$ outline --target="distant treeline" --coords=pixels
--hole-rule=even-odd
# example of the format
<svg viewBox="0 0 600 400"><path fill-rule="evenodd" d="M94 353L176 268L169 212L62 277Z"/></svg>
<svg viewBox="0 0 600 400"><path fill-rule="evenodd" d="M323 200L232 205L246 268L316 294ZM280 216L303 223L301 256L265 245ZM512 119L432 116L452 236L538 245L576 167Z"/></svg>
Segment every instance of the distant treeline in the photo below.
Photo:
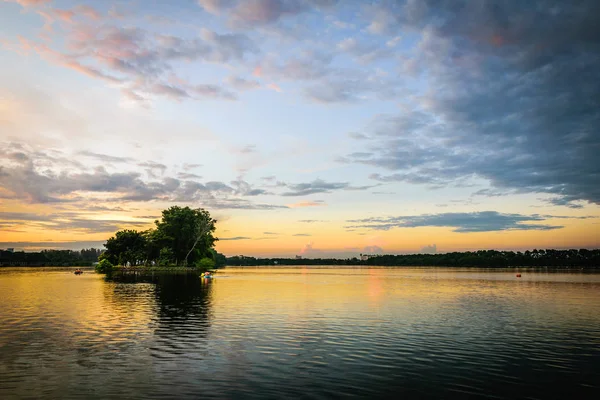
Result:
<svg viewBox="0 0 600 400"><path fill-rule="evenodd" d="M99 249L92 248L79 251L67 250L43 250L39 252L9 251L4 251L0 250L0 266L87 266L91 265L98 260L98 258L103 251Z"/></svg>
<svg viewBox="0 0 600 400"><path fill-rule="evenodd" d="M458 252L438 254L378 255L372 256L365 260L354 258L343 259L323 258L300 259L290 258L259 258L244 256L226 257L226 266L254 266L277 265L291 266L310 265L371 266L413 266L468 267L578 267L583 268L600 267L600 249L542 250L536 250L523 252L484 250L469 252ZM65 250L44 250L40 252L20 252L0 251L0 266L85 266L97 262L99 257L103 250L91 248L79 251Z"/></svg>
<svg viewBox="0 0 600 400"><path fill-rule="evenodd" d="M372 256L365 260L356 258L342 259L314 259L260 258L241 256L227 257L227 266L293 265L324 265L371 266L429 266L452 267L579 267L583 268L600 267L600 249L590 250L585 249L557 250L536 250L523 252L484 250L469 252L458 252L439 254L378 255Z"/></svg>

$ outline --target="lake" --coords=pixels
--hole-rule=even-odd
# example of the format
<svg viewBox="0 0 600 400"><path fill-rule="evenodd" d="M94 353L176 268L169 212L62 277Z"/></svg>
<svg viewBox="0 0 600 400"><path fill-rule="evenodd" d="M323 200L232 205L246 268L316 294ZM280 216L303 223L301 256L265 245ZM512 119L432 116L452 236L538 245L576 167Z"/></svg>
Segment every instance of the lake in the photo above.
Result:
<svg viewBox="0 0 600 400"><path fill-rule="evenodd" d="M212 281L203 281L192 275L167 275L131 276L109 280L88 270L76 277L71 270L43 269L0 269L0 399L139 398L195 399L200 398L386 398L590 398L600 396L600 274L576 272L562 273L521 270L522 277L517 279L515 270L420 268L225 268Z"/></svg>

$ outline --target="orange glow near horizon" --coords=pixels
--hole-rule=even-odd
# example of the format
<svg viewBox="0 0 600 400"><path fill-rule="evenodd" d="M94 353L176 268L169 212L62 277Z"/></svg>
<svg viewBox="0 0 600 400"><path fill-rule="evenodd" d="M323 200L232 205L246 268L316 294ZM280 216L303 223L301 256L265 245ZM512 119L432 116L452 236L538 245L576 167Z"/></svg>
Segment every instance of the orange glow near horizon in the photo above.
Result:
<svg viewBox="0 0 600 400"><path fill-rule="evenodd" d="M300 217L292 218L257 212L251 216L242 214L225 217L222 211L212 212L218 220L216 235L220 239L215 248L226 255L271 256L291 256L301 254L307 258L330 257L335 253L351 254L370 253L369 249L379 249L383 253L417 253L424 246L435 244L438 252L444 252L489 249L523 250L537 248L600 248L600 235L596 219L550 219L545 222L565 227L557 230L517 230L490 232L466 233L454 232L452 227L393 228L389 230L358 229L351 231L346 230L347 222L343 219L332 219L310 223L299 222ZM42 217L39 221L29 221L15 222L13 226L0 230L0 242L59 242L104 241L115 232L91 232L84 229L56 229L51 222L45 222ZM92 221L118 221L119 229L151 229L154 225L152 216L160 216L160 210L140 208L135 211L123 212L106 211L86 212L77 216ZM3 201L1 205L6 212L19 213L33 213L44 216L73 211L51 205L32 205Z"/></svg>

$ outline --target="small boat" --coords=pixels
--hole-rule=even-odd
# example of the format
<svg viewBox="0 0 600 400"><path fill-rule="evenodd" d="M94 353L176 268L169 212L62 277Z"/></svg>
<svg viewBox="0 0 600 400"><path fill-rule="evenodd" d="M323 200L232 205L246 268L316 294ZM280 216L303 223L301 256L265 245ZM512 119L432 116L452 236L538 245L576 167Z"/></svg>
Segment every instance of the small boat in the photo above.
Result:
<svg viewBox="0 0 600 400"><path fill-rule="evenodd" d="M215 277L210 273L203 273L199 276L203 279L211 279Z"/></svg>
<svg viewBox="0 0 600 400"><path fill-rule="evenodd" d="M74 271L75 276L76 275L79 275L83 273L84 272L80 269L78 269Z"/></svg>

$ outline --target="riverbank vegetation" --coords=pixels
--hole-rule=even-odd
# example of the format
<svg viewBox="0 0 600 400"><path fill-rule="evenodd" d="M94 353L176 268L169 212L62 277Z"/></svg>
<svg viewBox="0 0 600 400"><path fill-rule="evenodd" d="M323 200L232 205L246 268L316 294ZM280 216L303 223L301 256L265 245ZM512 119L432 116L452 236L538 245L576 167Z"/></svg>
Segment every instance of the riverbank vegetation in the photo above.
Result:
<svg viewBox="0 0 600 400"><path fill-rule="evenodd" d="M226 261L228 266L250 266L283 265L287 266L300 265L329 265L352 266L427 266L450 267L549 267L554 268L565 267L600 268L600 249L590 250L585 249L557 250L541 250L535 249L531 251L519 252L507 251L485 250L470 252L456 252L440 254L374 255L362 260L357 258L339 259L318 259L260 258L241 256L228 257Z"/></svg>
<svg viewBox="0 0 600 400"><path fill-rule="evenodd" d="M79 251L65 250L43 250L39 252L10 251L0 250L0 266L90 266L97 262L102 250L100 249L91 248Z"/></svg>

